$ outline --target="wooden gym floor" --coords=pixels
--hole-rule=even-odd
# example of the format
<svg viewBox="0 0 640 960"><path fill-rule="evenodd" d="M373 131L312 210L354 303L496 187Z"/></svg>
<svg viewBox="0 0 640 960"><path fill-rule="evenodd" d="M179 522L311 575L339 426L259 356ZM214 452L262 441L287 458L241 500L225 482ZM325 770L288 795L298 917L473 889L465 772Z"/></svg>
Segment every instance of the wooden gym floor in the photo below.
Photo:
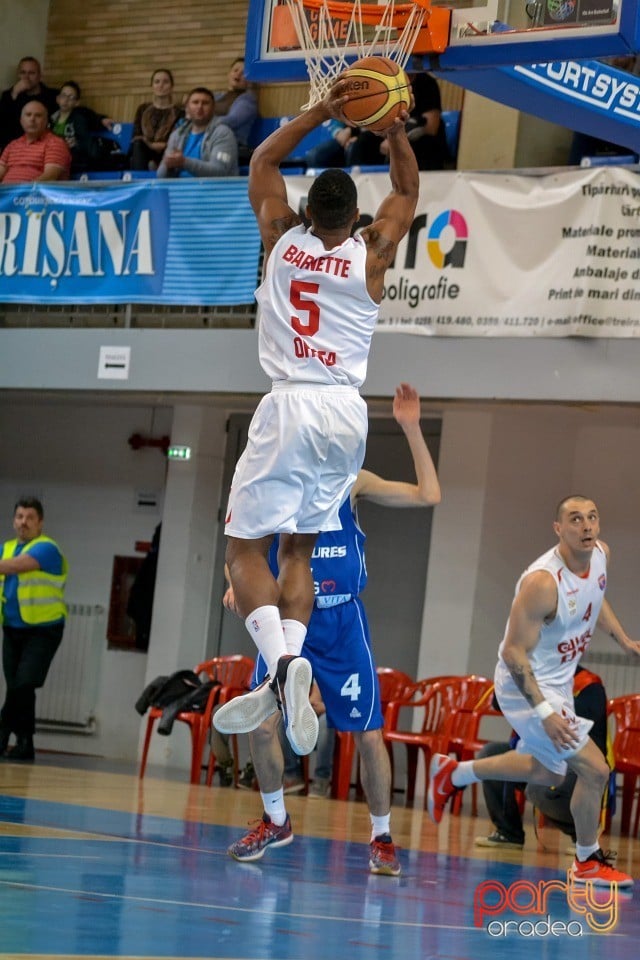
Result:
<svg viewBox="0 0 640 960"><path fill-rule="evenodd" d="M296 839L289 847L269 851L255 864L240 864L227 857L226 848L261 812L259 795L238 790L199 786L148 776L140 783L134 774L78 767L76 759L40 755L35 766L0 762L0 958L224 958L230 960L341 960L489 958L508 953L510 960L575 957L608 960L637 957L640 935L639 890L589 913L562 888L547 892L544 881L566 879L568 837L546 827L539 842L528 819L525 851L484 851L473 846L474 836L489 833L487 819L448 815L437 829L420 809L393 808L392 826L404 872L400 878L373 876L368 873L368 813L363 803L287 797ZM615 831L603 844L617 849L619 866L640 878L640 844L617 836ZM493 916L473 914L481 903L494 908ZM608 932L594 932L594 923L609 924Z"/></svg>

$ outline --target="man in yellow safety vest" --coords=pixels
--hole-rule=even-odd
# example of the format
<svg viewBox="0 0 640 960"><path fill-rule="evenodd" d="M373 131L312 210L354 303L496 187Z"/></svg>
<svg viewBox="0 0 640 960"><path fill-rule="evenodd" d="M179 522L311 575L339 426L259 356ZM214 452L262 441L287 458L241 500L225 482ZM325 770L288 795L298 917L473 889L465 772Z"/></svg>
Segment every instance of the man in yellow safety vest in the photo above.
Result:
<svg viewBox="0 0 640 960"><path fill-rule="evenodd" d="M13 521L16 538L3 543L0 561L0 592L3 635L3 667L6 684L6 697L0 713L0 757L12 761L34 761L35 691L44 684L51 662L62 639L66 615L64 592L68 568L67 562L55 541L42 534L44 514L41 502L34 497L23 497L16 503ZM13 749L7 750L11 733L17 738Z"/></svg>

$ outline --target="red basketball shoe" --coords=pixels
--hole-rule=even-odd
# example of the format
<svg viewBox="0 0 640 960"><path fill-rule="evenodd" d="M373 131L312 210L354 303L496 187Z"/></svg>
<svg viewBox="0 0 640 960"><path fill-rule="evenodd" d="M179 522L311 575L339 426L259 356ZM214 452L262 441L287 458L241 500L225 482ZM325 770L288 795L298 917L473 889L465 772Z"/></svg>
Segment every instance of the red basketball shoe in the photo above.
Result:
<svg viewBox="0 0 640 960"><path fill-rule="evenodd" d="M454 795L457 789L451 781L451 775L458 765L456 760L442 754L435 754L431 760L429 773L430 779L428 791L428 811L433 821L437 824L441 822L446 804L450 797Z"/></svg>
<svg viewBox="0 0 640 960"><path fill-rule="evenodd" d="M602 850L598 849L595 853L591 854L586 860L580 861L576 858L572 867L572 871L574 883L582 884L590 881L597 886L609 886L615 882L620 887L631 887L634 882L632 877L614 868Z"/></svg>

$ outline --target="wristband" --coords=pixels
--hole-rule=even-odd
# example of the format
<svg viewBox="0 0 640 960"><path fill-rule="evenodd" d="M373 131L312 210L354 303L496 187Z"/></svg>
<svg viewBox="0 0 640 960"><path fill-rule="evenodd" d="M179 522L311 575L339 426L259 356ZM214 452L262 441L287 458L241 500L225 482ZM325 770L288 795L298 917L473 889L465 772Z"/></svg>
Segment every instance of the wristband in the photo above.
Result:
<svg viewBox="0 0 640 960"><path fill-rule="evenodd" d="M543 700L533 708L537 716L543 721L555 712L553 707L547 700Z"/></svg>

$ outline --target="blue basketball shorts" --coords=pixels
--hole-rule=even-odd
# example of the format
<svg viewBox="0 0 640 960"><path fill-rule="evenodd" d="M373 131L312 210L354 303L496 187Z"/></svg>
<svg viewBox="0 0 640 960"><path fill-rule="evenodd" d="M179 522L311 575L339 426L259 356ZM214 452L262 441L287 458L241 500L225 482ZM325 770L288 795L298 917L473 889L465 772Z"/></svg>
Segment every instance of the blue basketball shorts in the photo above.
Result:
<svg viewBox="0 0 640 960"><path fill-rule="evenodd" d="M328 726L343 731L361 731L379 729L383 724L380 702L379 685L370 640L369 628L363 604L358 597L343 604L324 609L314 607L301 655L311 662L314 677L326 707ZM266 674L265 661L258 655L251 686L261 683Z"/></svg>

